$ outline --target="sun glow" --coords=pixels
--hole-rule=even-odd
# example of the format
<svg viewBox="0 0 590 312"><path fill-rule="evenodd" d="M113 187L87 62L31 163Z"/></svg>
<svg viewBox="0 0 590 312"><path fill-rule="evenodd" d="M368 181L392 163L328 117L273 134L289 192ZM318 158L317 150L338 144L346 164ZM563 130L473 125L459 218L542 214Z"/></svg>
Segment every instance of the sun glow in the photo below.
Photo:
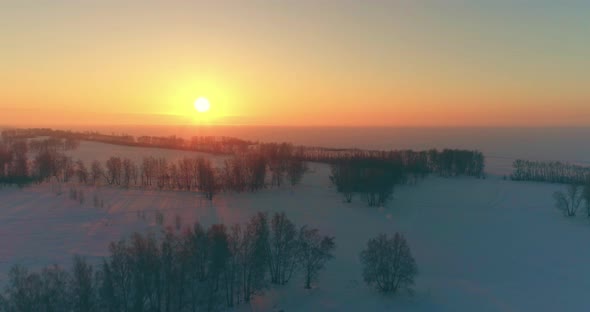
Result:
<svg viewBox="0 0 590 312"><path fill-rule="evenodd" d="M209 100L203 97L199 97L194 103L194 106L197 111L201 113L207 112L210 108L210 104Z"/></svg>

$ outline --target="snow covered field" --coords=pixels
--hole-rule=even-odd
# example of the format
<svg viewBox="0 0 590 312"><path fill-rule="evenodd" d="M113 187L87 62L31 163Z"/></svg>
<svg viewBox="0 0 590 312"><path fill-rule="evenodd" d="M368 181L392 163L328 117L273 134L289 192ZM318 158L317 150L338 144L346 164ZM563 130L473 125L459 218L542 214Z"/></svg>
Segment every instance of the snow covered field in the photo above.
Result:
<svg viewBox="0 0 590 312"><path fill-rule="evenodd" d="M210 158L216 166L221 166L224 159L228 156L220 156L197 152L177 150L142 147L133 147L107 144L103 143L95 142L82 141L79 148L66 153L75 161L80 159L89 165L92 161L97 160L104 164L111 156L131 159L139 165L143 158L149 156L157 158L163 157L170 161L174 162L185 157L196 157L200 156Z"/></svg>
<svg viewBox="0 0 590 312"><path fill-rule="evenodd" d="M62 195L56 196L56 185L46 184L23 189L5 188L0 190L0 274L2 280L12 264L21 263L32 268L55 263L67 266L75 252L96 260L107 254L108 243L126 236L135 231L158 230L155 220L155 211L164 212L166 225L174 226L175 215L180 215L185 226L197 221L203 224L243 222L257 211L285 211L294 222L318 227L323 233L336 237L335 257L321 274L318 287L307 291L297 279L283 289L275 289L258 298L249 306L239 307L241 311L406 311L587 311L590 307L586 296L590 286L590 249L586 248L590 231L590 223L584 218L566 219L553 206L552 193L562 187L558 185L505 181L496 176L483 180L468 178L447 179L432 177L418 184L398 187L392 200L385 209L369 208L357 198L347 205L328 182L329 166L311 163L311 169L300 186L265 190L259 193L221 194L211 204L194 193L167 191L146 191L109 188L75 187L84 191L85 203L81 205L68 197L69 186L62 186ZM414 297L400 295L385 297L368 288L362 280L358 255L369 239L381 232L392 233L400 231L406 235L419 268ZM73 156L88 161L96 159L103 161L110 156L135 157L151 156L183 157L185 152L114 146L96 143L83 143ZM93 201L94 195L104 201L104 208L94 208Z"/></svg>

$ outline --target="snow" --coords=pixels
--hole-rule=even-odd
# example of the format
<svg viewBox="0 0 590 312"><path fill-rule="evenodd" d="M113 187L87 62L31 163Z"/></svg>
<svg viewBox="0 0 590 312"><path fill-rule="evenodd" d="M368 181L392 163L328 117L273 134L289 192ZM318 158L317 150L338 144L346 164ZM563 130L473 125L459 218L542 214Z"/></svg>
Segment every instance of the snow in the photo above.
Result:
<svg viewBox="0 0 590 312"><path fill-rule="evenodd" d="M228 156L213 156L209 154L191 151L187 151L146 147L132 147L121 145L115 145L97 142L81 141L78 149L66 153L75 161L82 160L89 165L92 161L97 160L104 163L112 156L131 159L139 165L144 157L166 158L169 162L175 162L185 157L192 158L201 156L211 158L217 166L221 166L224 160Z"/></svg>
<svg viewBox="0 0 590 312"><path fill-rule="evenodd" d="M158 230L159 226L155 224L155 211L164 212L166 225L173 226L175 215L180 215L185 226L197 221L203 224L244 222L257 211L283 211L299 225L308 224L336 237L335 257L320 275L320 281L313 290L304 290L302 280L293 280L289 286L268 291L247 306L237 307L238 311L497 311L583 311L589 308L585 293L590 287L590 270L585 269L590 260L590 249L586 248L590 225L585 217L565 218L553 206L552 193L564 186L549 184L506 181L492 175L487 179L431 177L417 184L397 187L392 201L385 208L369 208L356 197L351 204L345 203L328 181L329 166L314 163L300 186L265 190L258 193L220 194L211 204L195 193L72 186L84 190L85 200L83 206L68 197L70 186L62 185L62 195L56 195L57 186L50 184L37 185L22 189L6 188L0 190L0 275L2 280L12 264L19 263L35 268L54 263L69 266L73 254L81 254L96 260L108 254L108 243L137 231ZM358 255L369 239L382 232L392 234L398 231L405 233L419 267L414 296L402 294L387 297L377 293L363 283ZM127 157L158 156L183 157L185 152L134 148L84 142L74 156L89 162L94 159L104 160L112 155ZM104 201L104 208L95 208L92 201L95 195Z"/></svg>

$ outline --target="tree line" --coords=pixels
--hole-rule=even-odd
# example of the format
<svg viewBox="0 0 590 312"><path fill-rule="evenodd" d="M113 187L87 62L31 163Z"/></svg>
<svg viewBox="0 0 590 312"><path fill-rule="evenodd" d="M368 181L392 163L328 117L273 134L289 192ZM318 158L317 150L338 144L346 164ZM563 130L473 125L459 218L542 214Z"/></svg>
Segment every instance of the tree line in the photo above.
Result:
<svg viewBox="0 0 590 312"><path fill-rule="evenodd" d="M191 191L195 190L202 191L208 199L212 199L219 191L255 192L268 187L280 187L286 183L293 186L299 184L307 169L306 163L300 159L294 157L288 152L281 154L269 154L267 149L240 154L236 154L224 160L222 166L218 169L208 158L200 157L186 157L174 162L169 161L165 158L144 157L140 164L130 159L117 157L110 157L104 164L98 161L93 161L89 170L81 162L77 162L75 171L81 183L103 184L127 187L136 187L181 190ZM276 145L275 148L280 149L282 145Z"/></svg>
<svg viewBox="0 0 590 312"><path fill-rule="evenodd" d="M232 155L218 169L209 160L201 157L184 158L176 162L170 162L164 158L145 157L139 164L132 160L113 156L104 163L93 161L89 169L82 161L74 162L62 152L69 146L76 147L76 139L90 139L104 135L92 133L85 134L47 129L23 129L1 134L16 147L25 138L44 134L65 137L62 150L61 139L31 140L29 145L37 154L30 171L24 154L25 164L21 163L23 158L10 158L13 177L22 175L24 181L43 181L54 178L60 182L68 182L76 175L80 183L103 184L127 187L156 187L160 189L191 190L201 190L209 200L221 191L253 192L269 186L278 188L285 183L298 184L307 170L306 161L328 162L331 166L332 173L330 179L347 202L351 202L354 194L360 194L370 207L383 205L391 198L395 185L419 180L431 174L447 177L462 175L484 178L485 158L481 152L453 149L418 151L407 150L395 151L374 151L339 149L311 148L284 143L247 143L247 148L240 152L234 148L226 151ZM130 136L106 136L118 142L136 142L135 138ZM183 146L184 140L174 137L170 139L181 145L163 145L171 148ZM154 142L154 136L149 139L143 138L141 142ZM235 142L239 142L226 137L220 142ZM18 154L8 153L11 157Z"/></svg>
<svg viewBox="0 0 590 312"><path fill-rule="evenodd" d="M513 171L509 178L515 181L527 181L572 184L583 184L590 180L590 167L581 166L568 163L556 162L530 161L520 159L513 161Z"/></svg>
<svg viewBox="0 0 590 312"><path fill-rule="evenodd" d="M385 204L393 194L395 185L402 184L425 178L428 174L435 174L445 177L464 175L479 177L484 177L484 157L482 153L477 151L454 150L446 149L441 152L433 150L418 152L411 151L371 152L360 151L350 154L345 154L339 157L330 157L331 169L331 174L330 178L339 193L343 194L346 202L351 202L354 194L360 194L369 206L380 206Z"/></svg>
<svg viewBox="0 0 590 312"><path fill-rule="evenodd" d="M341 149L313 148L303 147L302 157L309 161L329 163L329 164L343 160L352 159L376 159L389 160L400 163L403 167L405 172L418 175L426 175L432 173L445 177L462 175L483 178L485 174L485 157L481 152L477 151L453 149L444 149L440 151L436 149L421 151L405 150L377 151L353 149Z"/></svg>
<svg viewBox="0 0 590 312"><path fill-rule="evenodd" d="M217 168L209 159L202 157L186 157L174 162L165 158L145 157L138 163L131 159L113 156L103 162L95 160L89 166L81 160L75 161L65 153L67 144L63 141L51 138L43 140L32 140L28 143L23 140L17 140L9 144L0 144L0 184L12 184L54 181L65 183L76 181L83 184L151 188L174 190L202 191L210 201L219 191L254 192L267 187L279 187L285 184L298 185L307 170L307 166L304 160L297 156L295 148L289 144L261 144L258 149L232 155L225 159L221 168ZM31 162L28 158L29 150L34 156Z"/></svg>
<svg viewBox="0 0 590 312"><path fill-rule="evenodd" d="M405 176L422 177L431 173L446 177L461 175L484 177L485 160L483 154L478 151L451 149L445 149L441 151L434 149L426 151L400 150L385 151L350 149L335 149L316 147L295 146L288 143L264 143L247 141L229 137L194 137L189 140L174 136L167 137L143 136L138 138L128 135L108 135L95 132L78 132L55 130L44 128L37 129L16 129L3 131L2 136L5 142L11 142L43 136L50 136L46 141L35 142L33 150L37 150L49 141L58 139L66 142L72 142L76 146L80 140L96 141L113 144L187 150L232 155L242 155L254 152L263 155L268 162L271 175L271 184L280 186L288 171L295 173L286 178L297 180L303 163L285 160L292 159L309 162L320 162L332 164L352 159L381 160L390 160L401 165Z"/></svg>
<svg viewBox="0 0 590 312"><path fill-rule="evenodd" d="M270 220L267 214L257 213L245 224L228 227L222 224L213 225L207 229L198 224L179 233L169 229L159 235L151 234L143 235L136 233L129 239L111 243L109 247L110 256L97 265L91 264L83 258L76 256L70 271L57 266L46 267L40 272L32 272L19 265L13 267L8 275L8 282L2 298L0 307L5 311L62 311L155 312L212 311L249 302L256 295L273 286L288 284L297 274L303 278L303 287L309 288L318 280L320 272L331 258L335 247L334 238L321 235L318 230L304 226L299 228L282 213L275 213Z"/></svg>
<svg viewBox="0 0 590 312"><path fill-rule="evenodd" d="M5 141L9 141L29 139L40 137L48 137L68 141L91 141L116 145L159 148L170 149L194 151L218 154L231 154L244 152L248 151L251 147L257 144L250 141L224 136L219 137L213 136L195 136L188 139L175 136L141 136L137 137L126 134L105 134L93 131L79 132L72 131L56 130L48 128L31 128L29 129L11 129L2 131L2 136Z"/></svg>
<svg viewBox="0 0 590 312"><path fill-rule="evenodd" d="M229 226L217 223L206 229L197 223L192 227L179 232L168 229L158 235L151 233L144 235L135 232L129 239L112 242L109 246L110 255L97 264L91 264L84 257L74 256L72 267L68 270L56 265L45 267L39 272L31 271L20 265L13 266L9 273L6 287L0 298L0 311L13 312L30 312L69 311L92 312L174 312L216 311L234 307L251 301L253 297L272 287L289 284L295 276L301 276L303 287L308 289L319 280L319 274L333 255L335 246L334 237L320 235L319 230L304 226L299 228L282 213L275 213L270 220L266 213L257 213L246 224ZM393 294L403 291L413 293L414 279L419 271L404 234L396 233L392 237L382 233L368 241L366 247L359 255L362 266L362 275L367 285L384 294Z"/></svg>
<svg viewBox="0 0 590 312"><path fill-rule="evenodd" d="M269 143L255 142L224 136L197 136L187 139L175 136L164 137L152 136L144 136L136 137L125 134L104 134L96 132L80 132L57 130L46 128L33 128L29 129L19 129L3 130L2 135L5 142L34 138L42 136L79 142L83 140L101 142L110 144L187 150L218 154L242 154L253 150L271 156L279 156L287 152L296 158L306 161L320 162L329 164L342 159L356 158L401 159L406 169L417 174L435 173L441 176L467 175L468 176L483 177L485 164L484 155L478 151L451 149L438 150L432 149L426 151L398 150L385 151L381 150L341 149L317 147L298 146L288 143Z"/></svg>

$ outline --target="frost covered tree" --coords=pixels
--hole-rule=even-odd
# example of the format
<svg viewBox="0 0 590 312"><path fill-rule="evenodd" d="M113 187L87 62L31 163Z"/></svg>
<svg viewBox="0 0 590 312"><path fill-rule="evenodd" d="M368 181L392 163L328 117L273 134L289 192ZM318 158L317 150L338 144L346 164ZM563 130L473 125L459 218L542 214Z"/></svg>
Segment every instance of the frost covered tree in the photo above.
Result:
<svg viewBox="0 0 590 312"><path fill-rule="evenodd" d="M556 208L562 211L564 215L570 217L575 216L578 209L582 201L583 197L583 191L582 187L578 184L571 184L566 187L566 192L556 191L553 196L555 201Z"/></svg>
<svg viewBox="0 0 590 312"><path fill-rule="evenodd" d="M374 238L369 240L367 244L367 249L363 250L360 255L360 259L364 267L363 272L363 276L366 283L384 293L395 293L399 290L407 290L411 292L411 288L414 284L414 278L417 273L417 266L406 240L402 234L396 233L393 238L389 238L386 234L381 234Z"/></svg>

